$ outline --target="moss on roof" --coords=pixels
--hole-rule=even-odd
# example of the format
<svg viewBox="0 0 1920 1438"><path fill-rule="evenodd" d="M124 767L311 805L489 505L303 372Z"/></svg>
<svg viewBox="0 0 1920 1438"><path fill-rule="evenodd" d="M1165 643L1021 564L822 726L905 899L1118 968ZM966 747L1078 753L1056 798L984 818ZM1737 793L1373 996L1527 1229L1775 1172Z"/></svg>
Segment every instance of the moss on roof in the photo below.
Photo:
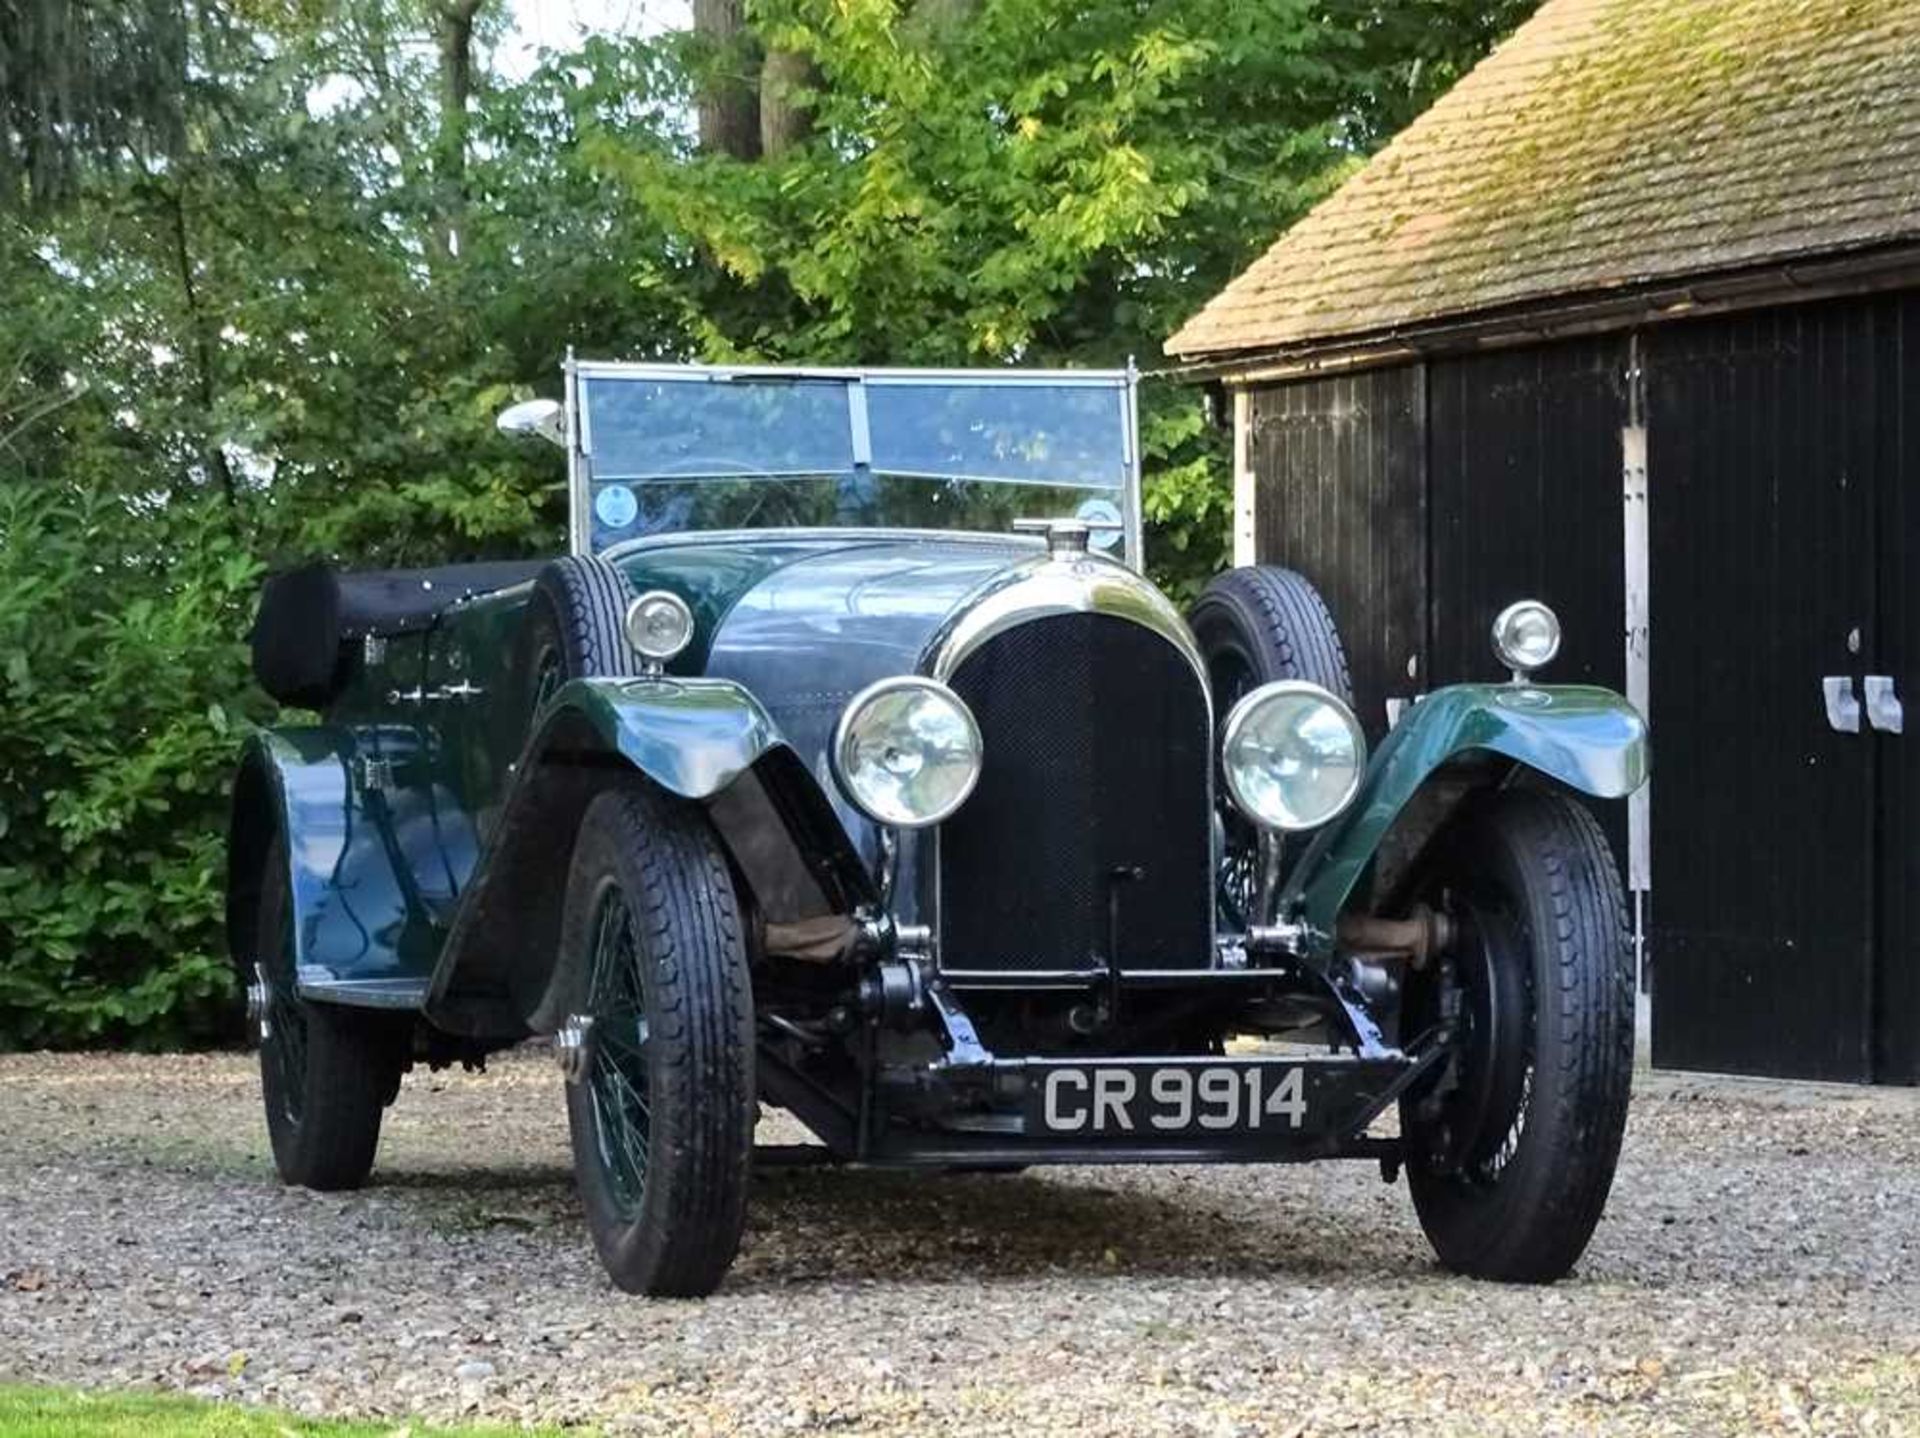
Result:
<svg viewBox="0 0 1920 1438"><path fill-rule="evenodd" d="M1169 353L1191 360L1362 336L1514 304L1920 237L1920 0L1549 0L1526 25L1205 307L1167 343Z"/></svg>

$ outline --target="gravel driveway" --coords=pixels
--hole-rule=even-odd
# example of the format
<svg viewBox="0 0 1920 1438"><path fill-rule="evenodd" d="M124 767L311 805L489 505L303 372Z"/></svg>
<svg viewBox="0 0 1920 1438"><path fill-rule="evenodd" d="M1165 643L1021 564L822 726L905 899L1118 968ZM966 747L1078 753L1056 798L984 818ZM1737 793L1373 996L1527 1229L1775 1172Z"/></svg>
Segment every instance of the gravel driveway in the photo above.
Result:
<svg viewBox="0 0 1920 1438"><path fill-rule="evenodd" d="M1642 1078L1612 1205L1576 1278L1549 1289L1509 1289L1452 1279L1435 1271L1404 1192L1359 1163L1292 1169L1071 1169L1017 1176L911 1176L828 1169L782 1170L758 1177L745 1253L720 1295L703 1303L647 1303L611 1291L588 1250L571 1195L558 1074L531 1054L477 1076L413 1074L391 1115L373 1188L347 1197L282 1190L271 1178L252 1062L244 1057L0 1058L0 1378L176 1388L315 1411L597 1422L610 1432L1261 1433L1920 1433L1920 1102L1911 1095Z"/></svg>

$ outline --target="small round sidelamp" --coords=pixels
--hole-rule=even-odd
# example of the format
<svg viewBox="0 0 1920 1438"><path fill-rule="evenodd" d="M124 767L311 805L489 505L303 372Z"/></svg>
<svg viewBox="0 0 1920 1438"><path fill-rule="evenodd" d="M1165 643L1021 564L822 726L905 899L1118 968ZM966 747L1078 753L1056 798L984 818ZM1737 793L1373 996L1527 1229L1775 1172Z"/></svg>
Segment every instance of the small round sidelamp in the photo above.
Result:
<svg viewBox="0 0 1920 1438"><path fill-rule="evenodd" d="M1365 768L1365 739L1356 716L1338 697L1316 684L1292 680L1267 683L1244 696L1230 711L1223 730L1222 759L1226 785L1235 804L1255 822L1270 829L1292 832L1313 829L1335 818L1352 802Z"/></svg>
<svg viewBox="0 0 1920 1438"><path fill-rule="evenodd" d="M1509 605L1496 617L1492 629L1492 642L1498 658L1519 677L1523 677L1550 662L1558 652L1561 640L1561 628L1557 617L1550 607L1538 600L1524 599Z"/></svg>
<svg viewBox="0 0 1920 1438"><path fill-rule="evenodd" d="M972 792L981 770L982 742L976 720L963 702L943 684L915 676L881 680L852 697L836 726L832 750L835 778L851 802L876 823L901 828L917 828L936 824L953 814Z"/></svg>
<svg viewBox="0 0 1920 1438"><path fill-rule="evenodd" d="M630 602L625 613L624 626L629 643L644 658L659 664L670 661L685 650L693 638L695 621L687 604L677 595L662 589L641 594Z"/></svg>

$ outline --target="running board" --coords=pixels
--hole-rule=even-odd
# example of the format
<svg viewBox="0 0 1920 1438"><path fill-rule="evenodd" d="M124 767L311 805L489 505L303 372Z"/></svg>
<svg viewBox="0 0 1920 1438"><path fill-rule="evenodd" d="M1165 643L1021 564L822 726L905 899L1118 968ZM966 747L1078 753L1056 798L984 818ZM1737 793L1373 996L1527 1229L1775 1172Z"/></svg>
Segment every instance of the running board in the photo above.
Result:
<svg viewBox="0 0 1920 1438"><path fill-rule="evenodd" d="M369 979L334 979L325 970L305 969L300 973L297 987L300 998L315 1002L376 1009L419 1011L424 1004L428 983L425 976Z"/></svg>

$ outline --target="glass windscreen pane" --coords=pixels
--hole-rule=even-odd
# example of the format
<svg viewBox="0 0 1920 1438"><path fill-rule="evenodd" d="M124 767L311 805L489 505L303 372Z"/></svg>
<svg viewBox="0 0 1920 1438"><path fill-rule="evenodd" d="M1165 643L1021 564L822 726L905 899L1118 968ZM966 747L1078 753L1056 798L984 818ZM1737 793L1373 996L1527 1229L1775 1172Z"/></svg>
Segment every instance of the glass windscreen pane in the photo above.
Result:
<svg viewBox="0 0 1920 1438"><path fill-rule="evenodd" d="M1015 520L1077 515L1102 525L1092 542L1109 553L1130 558L1118 529L1127 501L1127 388L1114 383L976 382L943 379L733 377L634 374L583 376L587 526L593 553L646 535L707 530L830 526L1007 532Z"/></svg>
<svg viewBox="0 0 1920 1438"><path fill-rule="evenodd" d="M974 478L1011 483L1119 488L1125 481L1123 390L1114 386L1083 386L893 383L875 380L866 385L874 470L895 474Z"/></svg>
<svg viewBox="0 0 1920 1438"><path fill-rule="evenodd" d="M594 477L603 481L738 476L836 473L853 467L852 432L847 385L835 380L727 381L625 378L586 381Z"/></svg>

